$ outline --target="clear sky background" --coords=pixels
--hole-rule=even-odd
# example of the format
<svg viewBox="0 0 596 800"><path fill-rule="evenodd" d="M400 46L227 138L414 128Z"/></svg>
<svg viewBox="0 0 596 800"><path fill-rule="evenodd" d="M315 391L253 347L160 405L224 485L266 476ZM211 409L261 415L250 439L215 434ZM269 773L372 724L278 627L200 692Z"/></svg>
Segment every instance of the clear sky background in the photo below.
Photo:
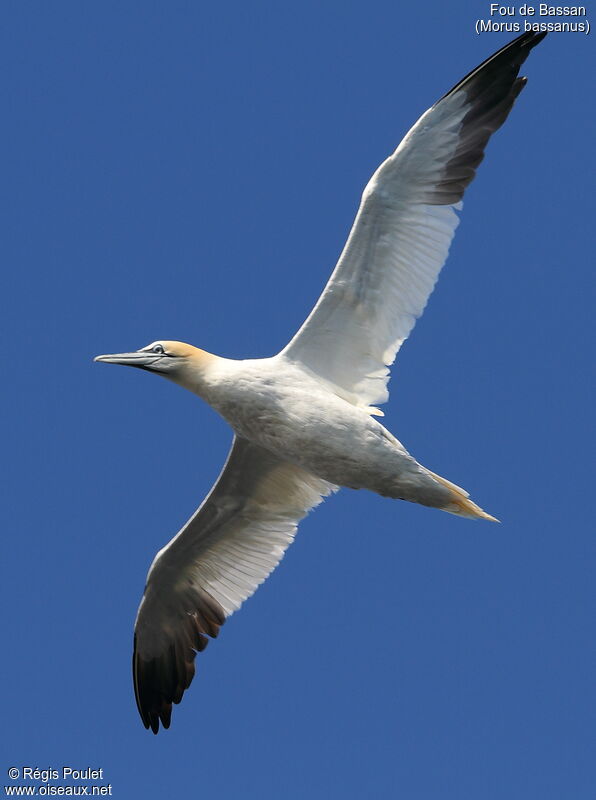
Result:
<svg viewBox="0 0 596 800"><path fill-rule="evenodd" d="M470 191L450 257L424 315L397 359L385 422L423 464L461 485L503 524L474 523L425 508L344 490L307 518L279 568L197 660L197 676L167 731L156 737L143 729L135 706L130 673L133 622L152 557L196 508L218 474L232 438L228 426L197 398L150 374L91 363L95 354L136 349L158 338L182 339L227 357L268 357L284 345L314 304L346 239L365 182L420 114L472 68L515 35L473 32L477 17L489 17L489 2L303 2L298 3L106 2L5 3L2 24L2 280L3 570L2 787L8 767L100 767L116 798L202 797L210 800L396 797L406 800L588 800L595 792L595 572L593 440L594 190L594 35L555 32L533 51L523 70L530 80L504 128L495 136Z"/></svg>

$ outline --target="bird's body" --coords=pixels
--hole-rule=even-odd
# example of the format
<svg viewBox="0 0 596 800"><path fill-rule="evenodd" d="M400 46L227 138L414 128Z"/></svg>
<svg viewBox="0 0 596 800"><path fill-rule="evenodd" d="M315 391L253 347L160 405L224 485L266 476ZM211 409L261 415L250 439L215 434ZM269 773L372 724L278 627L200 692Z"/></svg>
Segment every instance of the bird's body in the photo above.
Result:
<svg viewBox="0 0 596 800"><path fill-rule="evenodd" d="M529 32L515 39L476 68L428 110L411 129L394 153L380 165L366 188L348 241L321 297L306 321L282 352L270 358L237 361L216 356L182 342L160 340L136 352L96 357L101 361L140 367L168 378L200 396L228 421L235 435L228 459L208 497L174 539L157 554L150 570L136 622L133 670L136 699L143 723L157 733L160 724L169 727L172 704L180 701L194 674L195 654L279 563L302 518L327 495L343 486L415 502L467 517L495 520L469 499L464 490L420 465L375 417L388 396L389 368L426 304L446 257L456 228L463 194L483 157L488 138L503 124L526 80L517 76L521 65L544 34Z"/></svg>
<svg viewBox="0 0 596 800"><path fill-rule="evenodd" d="M341 397L333 387L302 366L279 354L266 359L232 360L212 356L203 367L195 371L187 386L221 414L237 435L297 465L331 484L356 489L366 489L388 497L407 500L470 516L483 516L467 513L454 505L453 492L417 462L388 430L373 417L368 407L357 406Z"/></svg>

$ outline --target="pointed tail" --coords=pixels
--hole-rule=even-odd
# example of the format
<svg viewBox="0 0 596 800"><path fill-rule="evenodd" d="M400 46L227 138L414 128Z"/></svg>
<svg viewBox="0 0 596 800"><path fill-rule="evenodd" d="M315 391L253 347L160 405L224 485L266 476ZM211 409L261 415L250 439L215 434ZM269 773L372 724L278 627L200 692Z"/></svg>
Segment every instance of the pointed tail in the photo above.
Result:
<svg viewBox="0 0 596 800"><path fill-rule="evenodd" d="M460 487L444 478L428 470L429 474L437 481L450 490L451 494L451 502L440 509L446 512L473 519L483 519L496 522L500 520L487 513L475 503L469 499L469 494Z"/></svg>

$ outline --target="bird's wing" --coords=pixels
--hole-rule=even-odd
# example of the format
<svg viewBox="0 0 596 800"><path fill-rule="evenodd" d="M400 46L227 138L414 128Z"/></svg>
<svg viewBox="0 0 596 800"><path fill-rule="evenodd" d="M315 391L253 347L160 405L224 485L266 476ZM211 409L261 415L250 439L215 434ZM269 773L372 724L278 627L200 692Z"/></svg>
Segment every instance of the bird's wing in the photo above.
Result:
<svg viewBox="0 0 596 800"><path fill-rule="evenodd" d="M335 385L343 397L360 406L386 402L388 394L389 367L423 310L447 256L459 219L455 209L460 209L465 188L472 181L490 136L502 125L527 79L516 77L531 49L547 34L530 32L515 39L480 65L420 117L393 154L377 170L364 190L359 210L347 242L329 282L309 317L282 353L290 359L298 361Z"/></svg>
<svg viewBox="0 0 596 800"><path fill-rule="evenodd" d="M224 621L252 594L278 564L294 537L298 522L327 495L338 488L238 437L234 441L224 469L203 504L172 541L158 553L151 567L136 621L133 670L136 700L143 723L157 734L160 719L164 727L169 727L172 701L177 704L192 681L196 651L203 650L208 641L207 635L215 637Z"/></svg>

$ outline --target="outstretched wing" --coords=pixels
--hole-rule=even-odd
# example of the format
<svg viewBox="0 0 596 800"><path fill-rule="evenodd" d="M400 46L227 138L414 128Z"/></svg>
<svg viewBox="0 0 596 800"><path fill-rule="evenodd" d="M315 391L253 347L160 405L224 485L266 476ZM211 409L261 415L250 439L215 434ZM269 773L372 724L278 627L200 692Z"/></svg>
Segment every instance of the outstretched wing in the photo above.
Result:
<svg viewBox="0 0 596 800"><path fill-rule="evenodd" d="M423 310L445 261L459 219L456 213L467 185L472 181L490 136L503 124L527 79L516 77L531 49L547 34L530 32L515 39L480 65L423 114L392 155L378 168L364 191L359 211L337 266L311 314L283 352L286 357L300 362L335 385L346 399L361 406L386 402L388 394L389 367Z"/></svg>
<svg viewBox="0 0 596 800"><path fill-rule="evenodd" d="M195 652L203 650L208 642L207 636L215 637L226 618L241 606L277 565L293 540L299 520L336 487L240 438L235 438L224 469L208 496L195 514L171 542L158 553L150 569L135 626L133 672L136 700L144 726L158 732L160 719L164 727L169 727L172 703L178 703L193 679Z"/></svg>

